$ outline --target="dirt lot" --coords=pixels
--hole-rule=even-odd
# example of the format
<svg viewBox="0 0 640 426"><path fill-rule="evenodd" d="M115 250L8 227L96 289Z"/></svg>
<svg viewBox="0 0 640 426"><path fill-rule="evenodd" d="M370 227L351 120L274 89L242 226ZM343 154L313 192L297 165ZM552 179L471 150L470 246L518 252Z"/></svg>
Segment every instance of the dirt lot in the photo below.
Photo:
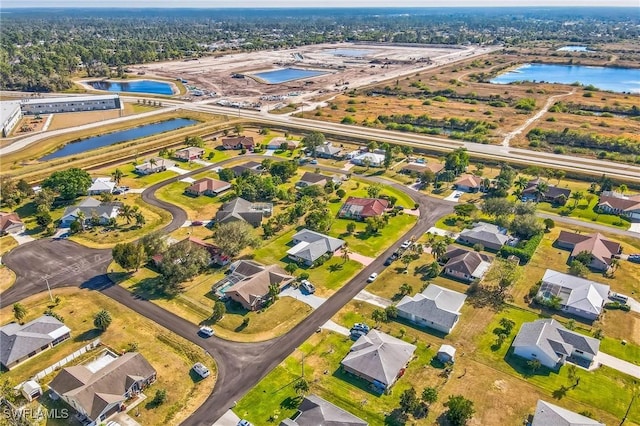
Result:
<svg viewBox="0 0 640 426"><path fill-rule="evenodd" d="M299 93L288 100L272 100L271 107L281 103L306 101L316 96L373 83L448 63L452 61L488 52L493 48L461 47L405 46L389 45L343 43L339 44L326 44L266 52L253 52L203 58L194 61L166 62L142 65L131 67L133 72L145 72L147 77L178 78L186 79L189 84L207 92L214 91L218 96L232 101L259 102L261 96L285 96L293 92ZM277 84L267 84L250 77L232 78L233 74L251 75L261 71L292 67L327 71L325 75Z"/></svg>

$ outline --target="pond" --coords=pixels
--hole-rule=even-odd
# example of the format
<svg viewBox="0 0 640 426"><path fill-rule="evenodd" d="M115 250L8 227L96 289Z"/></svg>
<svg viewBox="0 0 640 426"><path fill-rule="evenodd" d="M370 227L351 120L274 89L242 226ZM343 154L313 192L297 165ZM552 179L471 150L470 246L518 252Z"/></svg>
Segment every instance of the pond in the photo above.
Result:
<svg viewBox="0 0 640 426"><path fill-rule="evenodd" d="M364 57L372 54L378 51L369 49L356 49L340 48L335 49L331 49L325 50L325 52L335 56L352 57Z"/></svg>
<svg viewBox="0 0 640 426"><path fill-rule="evenodd" d="M557 49L557 51L576 52L592 52L594 51L590 50L585 46L581 46L569 45L570 46L565 46Z"/></svg>
<svg viewBox="0 0 640 426"><path fill-rule="evenodd" d="M280 69L274 70L253 74L254 76L259 78L265 82L271 84L275 84L292 81L305 78L315 77L321 75L328 74L324 71L303 69L291 68Z"/></svg>
<svg viewBox="0 0 640 426"><path fill-rule="evenodd" d="M583 85L592 85L602 90L621 92L640 93L640 69L571 65L541 64L526 64L502 74L489 81L495 84L507 84L522 81L556 83L565 84L571 84L578 82Z"/></svg>
<svg viewBox="0 0 640 426"><path fill-rule="evenodd" d="M172 85L166 82L151 80L134 80L129 82L101 81L92 81L87 83L97 90L102 90L112 92L121 92L142 93L164 95L173 95L174 93Z"/></svg>
<svg viewBox="0 0 640 426"><path fill-rule="evenodd" d="M46 161L66 156L82 153L91 150L152 135L177 129L197 123L199 121L181 118L177 118L156 123L149 124L126 130L114 132L69 143L52 153L40 159L40 161Z"/></svg>

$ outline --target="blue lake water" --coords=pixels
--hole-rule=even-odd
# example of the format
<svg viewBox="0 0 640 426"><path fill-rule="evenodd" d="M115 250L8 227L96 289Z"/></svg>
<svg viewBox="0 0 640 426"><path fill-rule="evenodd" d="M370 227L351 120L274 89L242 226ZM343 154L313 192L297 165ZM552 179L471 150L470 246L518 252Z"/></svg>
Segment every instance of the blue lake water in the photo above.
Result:
<svg viewBox="0 0 640 426"><path fill-rule="evenodd" d="M143 93L165 95L172 95L173 93L172 86L166 82L151 80L135 80L137 81L125 82L95 81L88 82L94 89L115 92L120 92Z"/></svg>
<svg viewBox="0 0 640 426"><path fill-rule="evenodd" d="M558 51L577 52L592 52L592 50L589 50L586 46L582 46L568 45L570 46L565 46L558 49L556 50Z"/></svg>
<svg viewBox="0 0 640 426"><path fill-rule="evenodd" d="M329 49L324 51L335 56L358 57L363 57L371 54L376 52L376 50L368 49L356 49L340 48L335 49Z"/></svg>
<svg viewBox="0 0 640 426"><path fill-rule="evenodd" d="M617 92L623 92L640 93L640 69L605 67L570 65L536 64L526 64L515 69L500 75L489 82L496 84L507 84L520 81L541 82L568 84L578 82L584 85L592 85L602 90L607 90Z"/></svg>
<svg viewBox="0 0 640 426"><path fill-rule="evenodd" d="M127 141L177 129L197 123L196 120L177 118L121 131L106 134L81 140L77 142L72 142L67 144L58 150L40 159L40 161L45 161L80 153L91 150Z"/></svg>
<svg viewBox="0 0 640 426"><path fill-rule="evenodd" d="M326 74L328 72L313 70L290 68L273 70L254 74L257 77L268 83L273 84L281 83L300 79L313 77Z"/></svg>

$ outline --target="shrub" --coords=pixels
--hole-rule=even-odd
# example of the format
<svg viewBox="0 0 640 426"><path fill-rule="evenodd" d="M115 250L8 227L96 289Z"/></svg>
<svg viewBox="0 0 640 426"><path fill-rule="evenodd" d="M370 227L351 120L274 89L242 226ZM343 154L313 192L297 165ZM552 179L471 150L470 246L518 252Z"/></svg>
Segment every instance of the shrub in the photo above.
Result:
<svg viewBox="0 0 640 426"><path fill-rule="evenodd" d="M538 233L532 237L521 247L514 247L505 245L500 249L499 253L502 257L507 258L512 255L518 257L521 263L528 263L541 241L543 237L543 233Z"/></svg>

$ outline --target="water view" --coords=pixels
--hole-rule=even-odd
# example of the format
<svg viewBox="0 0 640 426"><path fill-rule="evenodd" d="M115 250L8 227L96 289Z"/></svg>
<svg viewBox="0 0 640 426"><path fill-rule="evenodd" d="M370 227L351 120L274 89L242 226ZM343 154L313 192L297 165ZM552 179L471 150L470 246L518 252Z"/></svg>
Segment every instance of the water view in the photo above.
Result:
<svg viewBox="0 0 640 426"><path fill-rule="evenodd" d="M163 95L173 95L174 93L171 85L166 82L151 80L134 80L136 81L124 82L98 81L87 82L95 89L113 92L120 92L143 93Z"/></svg>
<svg viewBox="0 0 640 426"><path fill-rule="evenodd" d="M569 46L565 46L558 49L556 50L558 51L577 52L593 52L585 46L577 46L571 45Z"/></svg>
<svg viewBox="0 0 640 426"><path fill-rule="evenodd" d="M376 52L376 50L368 49L356 49L340 48L335 49L329 49L324 51L335 56L354 57L363 57L372 54Z"/></svg>
<svg viewBox="0 0 640 426"><path fill-rule="evenodd" d="M56 151L40 159L40 161L46 161L62 157L80 153L99 148L152 135L177 129L197 123L196 120L177 118L161 122L145 125L131 129L110 133L103 135L89 138L75 142L68 143L63 147Z"/></svg>
<svg viewBox="0 0 640 426"><path fill-rule="evenodd" d="M276 84L306 78L315 77L321 75L327 74L327 72L314 70L291 68L286 68L258 73L253 75L270 84Z"/></svg>
<svg viewBox="0 0 640 426"><path fill-rule="evenodd" d="M577 82L583 85L592 85L602 90L621 92L640 93L640 69L570 65L534 64L526 64L500 75L489 82L496 84L508 84L520 81L539 82L570 84Z"/></svg>

